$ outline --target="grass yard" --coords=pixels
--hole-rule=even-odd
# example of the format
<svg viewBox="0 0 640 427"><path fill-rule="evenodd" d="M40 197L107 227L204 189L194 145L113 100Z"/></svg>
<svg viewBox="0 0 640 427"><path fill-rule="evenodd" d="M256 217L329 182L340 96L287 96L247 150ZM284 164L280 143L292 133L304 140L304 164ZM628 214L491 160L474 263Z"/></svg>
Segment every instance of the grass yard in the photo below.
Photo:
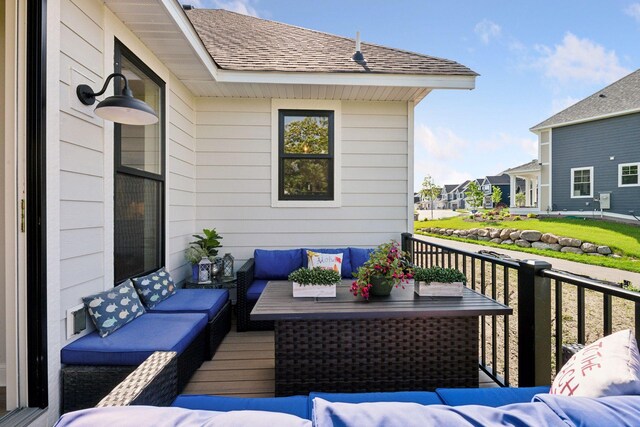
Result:
<svg viewBox="0 0 640 427"><path fill-rule="evenodd" d="M623 258L596 257L529 248L521 248L514 245L508 245L508 249L565 259L584 263L620 269L629 271L640 272L640 226L602 221L591 219L553 218L528 219L521 221L466 221L467 216L456 217L438 220L418 221L414 223L414 230L427 227L433 227L457 229L466 229L487 227L500 228L510 228L522 230L529 229L561 236L571 237L601 245L607 245L615 252L621 254ZM506 248L504 245L481 241L471 241L474 243L493 247ZM441 238L463 241L467 240L450 236L437 236Z"/></svg>

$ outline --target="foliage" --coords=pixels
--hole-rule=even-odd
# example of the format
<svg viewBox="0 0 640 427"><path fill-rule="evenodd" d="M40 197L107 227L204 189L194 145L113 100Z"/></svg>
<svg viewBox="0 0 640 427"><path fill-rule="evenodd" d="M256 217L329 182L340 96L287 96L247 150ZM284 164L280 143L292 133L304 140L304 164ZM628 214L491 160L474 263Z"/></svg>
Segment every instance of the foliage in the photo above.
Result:
<svg viewBox="0 0 640 427"><path fill-rule="evenodd" d="M533 213L528 213L527 216L529 218L537 218L537 215Z"/></svg>
<svg viewBox="0 0 640 427"><path fill-rule="evenodd" d="M467 279L465 275L456 269L450 268L444 268L435 266L437 267L425 268L414 268L414 281L447 283L460 282L466 283Z"/></svg>
<svg viewBox="0 0 640 427"><path fill-rule="evenodd" d="M194 264L198 264L200 260L204 257L209 257L208 251L199 246L189 246L185 251L185 258L189 263Z"/></svg>
<svg viewBox="0 0 640 427"><path fill-rule="evenodd" d="M215 229L203 229L203 235L193 235L197 240L189 243L195 244L206 251L209 256L216 256L218 253L217 247L218 248L222 246L219 241L222 237L218 234Z"/></svg>
<svg viewBox="0 0 640 427"><path fill-rule="evenodd" d="M515 200L516 206L521 207L525 205L526 199L526 195L523 193L517 193L515 196Z"/></svg>
<svg viewBox="0 0 640 427"><path fill-rule="evenodd" d="M521 221L522 218L521 217L516 215L516 216L513 217L513 220L516 221Z"/></svg>
<svg viewBox="0 0 640 427"><path fill-rule="evenodd" d="M441 187L437 186L430 175L427 175L424 179L422 183L422 189L420 190L420 194L432 203L430 203L431 209L431 219L433 219L433 206L434 202L441 193L442 190Z"/></svg>
<svg viewBox="0 0 640 427"><path fill-rule="evenodd" d="M497 186L492 186L492 190L491 199L493 203L496 208L500 209L499 205L502 199L502 194L503 196L502 190Z"/></svg>
<svg viewBox="0 0 640 427"><path fill-rule="evenodd" d="M407 282L413 275L413 270L408 253L401 250L399 243L395 241L379 245L370 255L370 258L358 270L354 275L357 279L352 283L351 290L354 296L362 295L365 299L369 299L369 292L372 285L371 282L372 277L382 277L393 281L396 287L401 283Z"/></svg>
<svg viewBox="0 0 640 427"><path fill-rule="evenodd" d="M295 282L301 285L330 285L339 283L341 279L340 273L333 270L320 267L316 267L312 269L304 268L300 268L294 271L288 276L288 280Z"/></svg>
<svg viewBox="0 0 640 427"><path fill-rule="evenodd" d="M468 186L466 192L465 190L466 199L470 206L477 208L482 207L484 199L484 194L480 187L476 181L471 181Z"/></svg>

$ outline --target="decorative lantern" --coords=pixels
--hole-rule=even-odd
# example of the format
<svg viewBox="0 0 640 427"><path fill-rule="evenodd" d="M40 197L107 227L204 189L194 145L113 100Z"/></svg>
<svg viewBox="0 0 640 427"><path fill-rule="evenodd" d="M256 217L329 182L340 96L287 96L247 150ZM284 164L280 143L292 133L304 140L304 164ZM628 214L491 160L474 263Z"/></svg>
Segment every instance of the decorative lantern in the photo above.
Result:
<svg viewBox="0 0 640 427"><path fill-rule="evenodd" d="M226 253L223 258L223 278L228 279L233 279L234 275L234 258L230 253Z"/></svg>
<svg viewBox="0 0 640 427"><path fill-rule="evenodd" d="M203 284L207 284L211 283L211 261L206 257L202 257L198 264L198 283Z"/></svg>

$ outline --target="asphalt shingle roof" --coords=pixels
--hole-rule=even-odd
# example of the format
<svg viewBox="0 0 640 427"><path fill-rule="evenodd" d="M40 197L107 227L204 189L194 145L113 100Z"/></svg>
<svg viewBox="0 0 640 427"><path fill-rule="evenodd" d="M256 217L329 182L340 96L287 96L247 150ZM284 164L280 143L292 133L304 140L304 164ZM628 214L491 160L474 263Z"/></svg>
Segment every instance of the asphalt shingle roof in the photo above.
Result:
<svg viewBox="0 0 640 427"><path fill-rule="evenodd" d="M579 121L611 114L640 109L640 69L639 69L575 104L549 118L531 128L533 130L540 128L552 127L571 122Z"/></svg>
<svg viewBox="0 0 640 427"><path fill-rule="evenodd" d="M490 176L486 176L486 180L487 180L489 184L494 185L510 184L510 177L506 174L501 174L503 175Z"/></svg>
<svg viewBox="0 0 640 427"><path fill-rule="evenodd" d="M538 160L539 159L533 159L533 160L524 164L508 169L502 173L506 174L510 172L511 172L538 170L540 167Z"/></svg>
<svg viewBox="0 0 640 427"><path fill-rule="evenodd" d="M361 43L361 49L367 62L365 67L351 60L355 47L354 39L347 38L277 22L261 19L224 10L194 9L186 13L211 56L221 69L245 71L316 72L339 73L358 73L362 72L425 75L453 75L476 76L477 74L465 66L454 61L377 45L368 43Z"/></svg>

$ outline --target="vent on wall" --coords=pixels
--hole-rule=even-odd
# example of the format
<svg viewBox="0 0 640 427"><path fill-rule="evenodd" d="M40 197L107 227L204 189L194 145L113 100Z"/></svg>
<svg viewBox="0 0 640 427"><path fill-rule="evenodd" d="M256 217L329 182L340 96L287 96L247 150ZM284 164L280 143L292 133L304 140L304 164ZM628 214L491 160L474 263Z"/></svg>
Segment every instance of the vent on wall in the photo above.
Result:
<svg viewBox="0 0 640 427"><path fill-rule="evenodd" d="M86 329L86 313L85 309L84 304L80 304L76 306L66 310L66 338L69 339L79 334Z"/></svg>

